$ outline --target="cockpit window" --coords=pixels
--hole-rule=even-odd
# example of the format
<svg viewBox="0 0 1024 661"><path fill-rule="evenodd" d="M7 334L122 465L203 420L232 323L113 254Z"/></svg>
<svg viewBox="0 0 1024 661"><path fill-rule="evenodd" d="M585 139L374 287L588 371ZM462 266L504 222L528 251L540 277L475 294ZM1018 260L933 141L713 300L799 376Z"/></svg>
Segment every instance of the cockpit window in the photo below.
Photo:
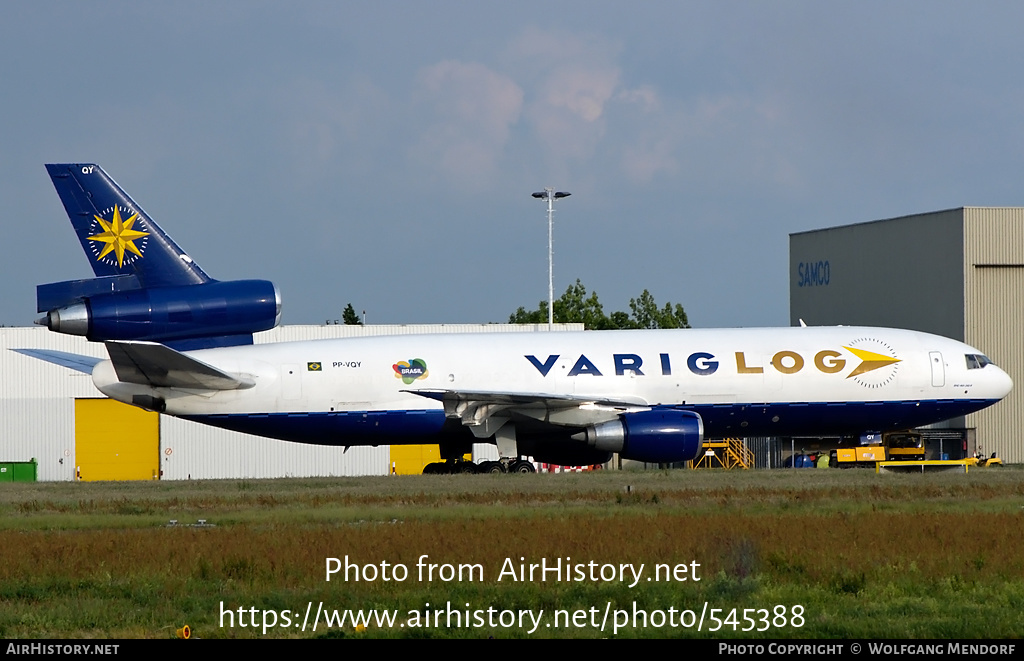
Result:
<svg viewBox="0 0 1024 661"><path fill-rule="evenodd" d="M967 369L979 369L983 368L987 365L992 364L992 361L986 356L979 354L965 354Z"/></svg>

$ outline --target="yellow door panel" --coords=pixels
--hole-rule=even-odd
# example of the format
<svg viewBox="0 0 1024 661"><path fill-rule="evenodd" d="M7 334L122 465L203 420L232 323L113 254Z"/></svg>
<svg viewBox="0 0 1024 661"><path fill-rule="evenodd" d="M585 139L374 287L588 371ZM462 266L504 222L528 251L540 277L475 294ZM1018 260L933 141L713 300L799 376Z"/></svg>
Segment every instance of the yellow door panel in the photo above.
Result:
<svg viewBox="0 0 1024 661"><path fill-rule="evenodd" d="M159 414L107 399L76 399L75 404L76 472L79 479L85 481L110 480L144 480L159 479Z"/></svg>
<svg viewBox="0 0 1024 661"><path fill-rule="evenodd" d="M429 463L440 461L439 445L392 445L390 451L390 469L393 474L406 475L421 474L425 466Z"/></svg>

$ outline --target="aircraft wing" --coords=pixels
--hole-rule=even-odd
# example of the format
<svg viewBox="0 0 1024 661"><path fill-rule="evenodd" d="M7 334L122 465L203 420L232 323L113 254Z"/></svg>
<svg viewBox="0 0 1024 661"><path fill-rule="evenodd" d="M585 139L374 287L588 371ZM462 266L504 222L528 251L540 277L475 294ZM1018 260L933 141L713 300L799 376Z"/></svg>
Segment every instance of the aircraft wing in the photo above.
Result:
<svg viewBox="0 0 1024 661"><path fill-rule="evenodd" d="M11 349L12 351L51 363L59 365L87 374L91 374L95 366L104 359L94 357L52 350L34 349Z"/></svg>
<svg viewBox="0 0 1024 661"><path fill-rule="evenodd" d="M228 390L250 388L256 384L251 377L226 372L166 346L151 342L111 342L105 344L118 379L122 382L153 386L209 390Z"/></svg>
<svg viewBox="0 0 1024 661"><path fill-rule="evenodd" d="M624 413L650 410L648 401L635 397L611 398L602 396L558 395L547 393L528 393L485 391L442 390L423 389L404 391L444 403L446 417L460 419L463 424L471 427L478 436L488 436L508 420L526 419L563 427L583 427L611 420Z"/></svg>

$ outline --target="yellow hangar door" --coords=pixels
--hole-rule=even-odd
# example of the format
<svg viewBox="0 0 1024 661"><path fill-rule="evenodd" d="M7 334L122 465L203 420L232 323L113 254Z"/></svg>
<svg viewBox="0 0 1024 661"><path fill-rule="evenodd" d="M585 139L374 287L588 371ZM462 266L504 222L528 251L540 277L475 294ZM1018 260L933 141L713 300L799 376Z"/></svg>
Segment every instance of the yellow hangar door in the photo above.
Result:
<svg viewBox="0 0 1024 661"><path fill-rule="evenodd" d="M400 475L420 475L427 464L440 461L440 451L438 445L390 445L390 462L389 473Z"/></svg>
<svg viewBox="0 0 1024 661"><path fill-rule="evenodd" d="M144 480L159 479L159 415L114 400L89 398L75 400L76 475L79 480L87 481L108 480Z"/></svg>

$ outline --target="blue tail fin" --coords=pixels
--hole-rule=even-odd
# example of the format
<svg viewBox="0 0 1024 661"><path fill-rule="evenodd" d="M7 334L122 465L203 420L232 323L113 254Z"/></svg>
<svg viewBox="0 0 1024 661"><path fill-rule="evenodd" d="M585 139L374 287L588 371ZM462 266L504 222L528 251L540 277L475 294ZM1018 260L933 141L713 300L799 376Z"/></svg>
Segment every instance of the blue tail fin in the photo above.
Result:
<svg viewBox="0 0 1024 661"><path fill-rule="evenodd" d="M277 288L269 281L249 280L222 282L211 279L99 166L92 164L50 164L46 167L97 278L44 284L37 287L37 311L47 314L37 322L56 332L84 335L91 341L144 340L163 343L183 350L252 343L252 333L272 328L280 321L281 301Z"/></svg>
<svg viewBox="0 0 1024 661"><path fill-rule="evenodd" d="M140 287L180 286L205 283L212 280L97 164L47 164L46 168L96 275L102 277L135 276Z"/></svg>

